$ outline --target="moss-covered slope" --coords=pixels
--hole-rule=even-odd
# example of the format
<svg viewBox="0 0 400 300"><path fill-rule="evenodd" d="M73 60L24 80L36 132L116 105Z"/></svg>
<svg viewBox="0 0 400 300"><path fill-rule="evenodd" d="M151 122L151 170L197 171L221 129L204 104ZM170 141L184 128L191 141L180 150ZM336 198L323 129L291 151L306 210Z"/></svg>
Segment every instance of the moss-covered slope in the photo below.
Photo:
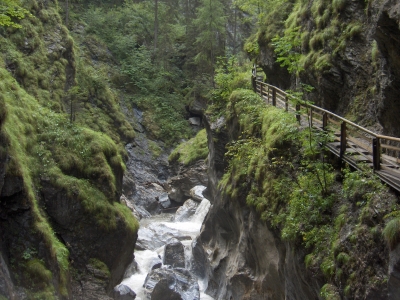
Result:
<svg viewBox="0 0 400 300"><path fill-rule="evenodd" d="M286 89L295 87L295 78L276 62L277 57L274 51L273 38L277 36L282 37L292 36L293 51L300 54L299 65L299 80L316 88L308 97L317 104L377 130L381 130L392 135L396 135L400 127L397 117L399 104L396 96L399 92L398 69L400 58L398 51L393 51L398 45L400 28L399 9L396 1L361 1L339 0L335 1L315 0L311 1L296 0L292 1L270 1L270 12L262 18L258 31L247 44L247 50L263 68L267 75L269 82Z"/></svg>
<svg viewBox="0 0 400 300"><path fill-rule="evenodd" d="M122 145L134 137L134 131L119 108L117 93L109 87L107 77L92 64L81 61L86 55L77 48L67 29L62 23L57 2L26 1L25 5L34 15L21 20L22 28L0 28L0 172L1 176L0 193L0 233L2 237L0 249L9 268L14 285L23 287L28 298L42 299L71 298L74 292L72 283L89 270L90 260L96 259L104 263L111 272L102 289L104 293L122 277L124 268L131 260L138 224L127 207L119 203L124 165L125 151ZM0 293L11 298L14 290L6 289Z"/></svg>
<svg viewBox="0 0 400 300"><path fill-rule="evenodd" d="M208 134L211 139L210 174L218 178L210 178L211 185L219 179L219 187L210 187L213 192L213 205L200 238L211 257L212 276L209 283L209 292L216 297L240 299L278 299L287 297L293 299L340 299L344 297L355 299L386 299L388 295L388 282L393 274L388 273L389 259L389 248L383 234L387 220L398 212L397 198L367 169L363 172L337 168L334 160L330 160L323 151L323 145L330 137L318 131L299 128L294 116L274 107L269 107L252 91L236 90L231 95L223 112L225 124L208 117ZM225 151L223 161L216 154Z"/></svg>

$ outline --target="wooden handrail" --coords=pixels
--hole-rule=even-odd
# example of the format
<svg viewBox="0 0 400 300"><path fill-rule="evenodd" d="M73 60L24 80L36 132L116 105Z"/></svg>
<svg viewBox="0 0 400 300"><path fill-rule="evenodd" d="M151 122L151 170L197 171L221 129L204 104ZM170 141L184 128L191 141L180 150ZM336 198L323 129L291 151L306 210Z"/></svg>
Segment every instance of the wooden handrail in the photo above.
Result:
<svg viewBox="0 0 400 300"><path fill-rule="evenodd" d="M282 108L288 111L294 111L299 124L301 120L301 106L309 110L308 114L313 123L322 124L322 129L326 130L329 123L340 126L340 143L339 156L343 158L346 151L346 146L348 142L353 143L356 139L358 148L363 144L361 141L367 142L363 149L366 149L373 160L372 163L374 170L380 170L383 159L387 162L390 157L392 161L399 162L400 146L387 145L382 141L400 143L400 138L378 134L359 125L347 119L327 110L299 99L276 87L267 83L258 80L257 75L257 67L255 64L252 73L254 82L255 82L256 91L266 102L276 106L279 100L281 106L284 104ZM351 133L352 128L357 137L351 137L347 131ZM391 165L392 168L400 169L400 165ZM395 156L387 153L391 151L398 154ZM313 119L313 113L320 118L321 119ZM294 105L289 102L289 99L294 100ZM381 152L385 150L385 155ZM361 131L356 134L357 130Z"/></svg>

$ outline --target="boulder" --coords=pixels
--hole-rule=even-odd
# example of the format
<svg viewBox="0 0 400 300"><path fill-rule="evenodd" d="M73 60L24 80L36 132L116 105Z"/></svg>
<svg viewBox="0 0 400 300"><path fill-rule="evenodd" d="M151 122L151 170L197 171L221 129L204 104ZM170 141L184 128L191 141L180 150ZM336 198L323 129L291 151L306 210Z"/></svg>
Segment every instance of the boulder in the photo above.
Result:
<svg viewBox="0 0 400 300"><path fill-rule="evenodd" d="M169 241L167 245L165 245L164 252L163 264L165 265L169 265L175 268L184 268L185 266L185 259L184 246L178 239L174 238Z"/></svg>
<svg viewBox="0 0 400 300"><path fill-rule="evenodd" d="M162 193L164 194L161 194L158 198L159 203L163 209L169 208L171 206L171 202L167 193Z"/></svg>
<svg viewBox="0 0 400 300"><path fill-rule="evenodd" d="M138 270L138 265L136 261L134 259L129 266L127 268L124 274L124 278L128 278L134 274L138 272L139 268Z"/></svg>
<svg viewBox="0 0 400 300"><path fill-rule="evenodd" d="M170 268L162 268L160 269L152 270L147 276L144 284L145 292L151 300L166 300L164 299L173 300L200 300L199 286L196 278L191 272L185 269L179 268L174 269Z"/></svg>
<svg viewBox="0 0 400 300"><path fill-rule="evenodd" d="M200 242L196 238L192 243L192 256L191 271L198 277L202 279L205 278L209 269L209 261L206 254L204 249Z"/></svg>
<svg viewBox="0 0 400 300"><path fill-rule="evenodd" d="M193 200L199 201L201 202L203 200L204 196L203 197L203 192L206 188L205 186L199 185L190 189L190 195Z"/></svg>
<svg viewBox="0 0 400 300"><path fill-rule="evenodd" d="M202 125L201 124L201 118L199 117L192 117L188 119L191 125L198 126Z"/></svg>
<svg viewBox="0 0 400 300"><path fill-rule="evenodd" d="M171 177L168 182L169 188L170 186L169 195L170 199L182 203L186 200L190 198L190 189L198 185L202 185L207 186L208 182L207 171L207 167L202 159L193 164L189 166L185 166L177 162L171 162L171 168L176 175Z"/></svg>
<svg viewBox="0 0 400 300"><path fill-rule="evenodd" d="M176 229L171 228L166 226L162 224L150 224L147 228L145 227L141 228L138 233L138 239L136 243L135 250L155 250L166 244L171 238L180 236L180 232Z"/></svg>
<svg viewBox="0 0 400 300"><path fill-rule="evenodd" d="M190 217L194 215L198 206L198 202L191 200L193 199L188 199L190 200L185 201L183 205L177 210L174 217L174 221L177 222L186 221L190 219Z"/></svg>
<svg viewBox="0 0 400 300"><path fill-rule="evenodd" d="M136 297L136 293L129 287L123 284L119 284L114 288L114 292L113 296L115 300L134 300Z"/></svg>

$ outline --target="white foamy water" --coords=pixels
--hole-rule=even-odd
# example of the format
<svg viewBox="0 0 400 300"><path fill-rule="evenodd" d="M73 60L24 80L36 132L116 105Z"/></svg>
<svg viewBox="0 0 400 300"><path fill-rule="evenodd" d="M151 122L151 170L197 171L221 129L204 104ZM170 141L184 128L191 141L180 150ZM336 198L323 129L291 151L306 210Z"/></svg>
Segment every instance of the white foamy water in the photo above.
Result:
<svg viewBox="0 0 400 300"><path fill-rule="evenodd" d="M192 252L191 245L193 240L200 232L202 223L210 207L210 203L207 199L203 198L196 210L195 214L188 220L181 222L170 221L175 214L166 214L166 213L141 220L140 227L138 235L138 239L146 239L147 243L153 239L158 246L163 241L163 237L169 239L171 235L178 238L181 237L181 241L185 249L185 265L187 269L190 269L192 257ZM147 300L143 286L147 275L153 264L163 258L164 246L155 248L157 250L149 250L135 251L135 260L138 265L138 272L128 278L124 279L121 283L131 288L137 295L136 300ZM204 293L207 287L207 280L199 280L200 296L200 300L215 300ZM171 230L167 235L165 232L169 227ZM157 233L163 236L156 236ZM152 233L154 236L148 236ZM143 234L140 233L142 229Z"/></svg>

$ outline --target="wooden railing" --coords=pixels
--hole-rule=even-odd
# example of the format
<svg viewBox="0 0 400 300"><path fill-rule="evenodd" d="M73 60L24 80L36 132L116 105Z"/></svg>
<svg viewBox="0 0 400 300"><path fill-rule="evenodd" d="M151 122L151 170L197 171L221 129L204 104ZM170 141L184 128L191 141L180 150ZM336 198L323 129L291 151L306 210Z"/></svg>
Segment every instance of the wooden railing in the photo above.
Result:
<svg viewBox="0 0 400 300"><path fill-rule="evenodd" d="M334 140L327 145L331 152L350 164L355 168L359 168L359 163L364 162L372 167L381 179L400 192L400 138L378 134L327 110L303 101L298 101L282 90L269 84L262 82L261 78L257 76L257 69L255 66L252 73L255 91L264 99L266 103L286 110L295 113L297 119L300 124L306 122L314 128L326 131L330 131L334 133Z"/></svg>

